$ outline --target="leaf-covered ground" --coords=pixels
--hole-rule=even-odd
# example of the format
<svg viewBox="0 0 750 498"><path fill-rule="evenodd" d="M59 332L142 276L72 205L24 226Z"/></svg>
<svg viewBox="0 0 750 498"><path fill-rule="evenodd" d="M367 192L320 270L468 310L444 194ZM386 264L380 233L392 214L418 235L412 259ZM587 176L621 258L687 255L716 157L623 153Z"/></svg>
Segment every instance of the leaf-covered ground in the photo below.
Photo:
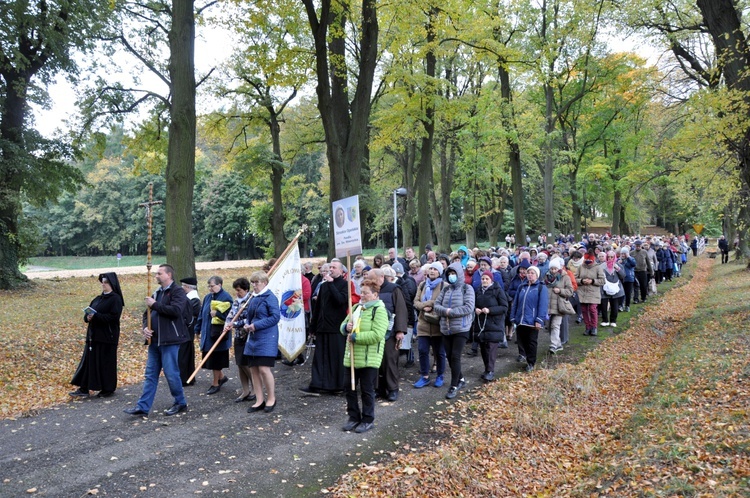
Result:
<svg viewBox="0 0 750 498"><path fill-rule="evenodd" d="M71 400L67 393L73 389L69 383L81 357L85 340L86 326L83 321L83 310L102 289L95 277L55 280L37 280L28 289L16 291L0 291L0 406L0 418L15 417L32 414L38 409ZM143 299L147 292L145 269L142 275L119 275L126 303L121 322L121 336L118 354L118 380L121 385L142 382L146 356L140 331L141 318L144 308ZM233 268L218 272L224 279L226 287L231 288L231 282L238 277L249 275L255 268ZM198 272L201 295L205 294L205 283L213 271ZM150 288L155 289L153 281Z"/></svg>
<svg viewBox="0 0 750 498"><path fill-rule="evenodd" d="M750 400L748 389L750 336L746 330L749 316L750 278L738 265L715 265L715 260L701 258L690 282L674 288L630 323L630 327L592 352L579 364L511 376L509 382L494 383L449 408L444 419L434 419L434 425L443 435L430 451L396 455L387 462L368 465L342 477L337 486L325 492L342 496L749 496L750 446L748 415Z"/></svg>

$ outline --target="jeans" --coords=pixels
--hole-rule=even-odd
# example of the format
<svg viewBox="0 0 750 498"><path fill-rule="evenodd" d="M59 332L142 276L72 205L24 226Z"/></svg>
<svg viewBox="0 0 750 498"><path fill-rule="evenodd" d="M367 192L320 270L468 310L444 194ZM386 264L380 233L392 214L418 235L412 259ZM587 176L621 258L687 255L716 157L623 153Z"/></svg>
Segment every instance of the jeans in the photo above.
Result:
<svg viewBox="0 0 750 498"><path fill-rule="evenodd" d="M182 385L178 363L178 353L180 345L178 344L163 346L159 346L152 342L148 348L148 356L145 371L145 377L142 394L137 404L138 408L146 412L150 412L156 393L159 379L159 375L162 370L169 386L170 392L174 399L174 404L187 405Z"/></svg>
<svg viewBox="0 0 750 498"><path fill-rule="evenodd" d="M461 362L461 356L463 352L463 349L468 339L469 331L450 335L443 335L443 344L451 370L451 387L457 387L459 382L463 377Z"/></svg>
<svg viewBox="0 0 750 498"><path fill-rule="evenodd" d="M431 346L436 359L437 373L438 377L444 374L446 363L446 354L444 349L442 336L419 336L418 341L419 363L420 373L422 377L429 377L430 373L430 358L429 354Z"/></svg>

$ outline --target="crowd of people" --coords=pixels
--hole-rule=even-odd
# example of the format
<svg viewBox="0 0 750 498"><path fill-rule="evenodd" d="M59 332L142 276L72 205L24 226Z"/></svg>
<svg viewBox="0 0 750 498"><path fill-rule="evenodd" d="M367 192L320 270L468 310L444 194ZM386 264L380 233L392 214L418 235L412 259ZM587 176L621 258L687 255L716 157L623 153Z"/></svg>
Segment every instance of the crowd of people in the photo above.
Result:
<svg viewBox="0 0 750 498"><path fill-rule="evenodd" d="M314 345L309 384L300 388L307 394L346 393L348 419L342 430L363 433L374 428L376 397L396 403L400 393L401 357L406 356L405 367L418 363L419 375L412 388L446 387L445 398L454 399L466 385L461 356L481 356L483 365L482 382L493 382L498 352L511 349L515 337L516 359L526 371L535 370L540 331L550 332L549 354L559 354L569 339L570 320L585 324L584 335L596 336L600 327L616 329L619 313L628 313L632 304L644 303L660 283L679 277L689 254L697 255L706 243L697 237L626 237L590 234L577 243L572 237L559 235L552 244L541 238L537 246L513 246L513 236L506 237L506 247L475 248L459 247L456 251L440 252L428 244L419 256L409 247L401 258L395 248L371 258L356 257L350 272L338 258L319 265L316 274L311 263L303 264L302 292L309 343ZM280 357L278 345L279 302L268 286L267 269L233 281L234 298L224 289L222 277L210 276L202 304L197 291L197 278L187 277L176 284L173 267L161 264L155 276L159 289L144 300L143 335L149 347L142 393L136 405L125 410L130 415L149 415L162 370L174 401L164 413L169 416L188 410L183 387L191 384L195 367L194 342L197 337L203 358L200 368L211 371L211 384L205 394L214 395L228 381L229 355L232 346L241 390L235 402L251 402L247 412L272 412L277 405L273 368ZM100 274L102 292L84 312L88 329L84 353L72 383L80 388L69 394L82 398L97 390L101 397L111 396L116 388L116 360L120 317L124 303L116 273ZM304 363L304 355L284 363L291 367Z"/></svg>

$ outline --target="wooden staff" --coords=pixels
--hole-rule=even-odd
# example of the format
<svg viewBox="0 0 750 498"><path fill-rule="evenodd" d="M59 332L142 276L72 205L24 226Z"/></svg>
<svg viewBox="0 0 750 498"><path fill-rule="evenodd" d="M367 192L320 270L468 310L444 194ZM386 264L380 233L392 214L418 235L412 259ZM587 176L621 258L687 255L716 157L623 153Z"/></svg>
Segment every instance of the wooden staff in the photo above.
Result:
<svg viewBox="0 0 750 498"><path fill-rule="evenodd" d="M348 299L349 313L351 322L354 328L352 302L351 279L351 272L350 253L347 249L347 277ZM350 359L350 370L351 384L352 392L356 390L355 368L354 361L354 346L353 342L349 341Z"/></svg>
<svg viewBox="0 0 750 498"><path fill-rule="evenodd" d="M147 225L148 229L147 242L147 294L150 298L152 294L151 289L152 249L152 226L153 222L152 217L152 206L162 204L162 201L153 201L153 183L149 183L149 202L139 203L139 207L145 207L146 211ZM151 308L147 307L147 328L151 331ZM151 344L151 338L148 338L146 342L147 346Z"/></svg>
<svg viewBox="0 0 750 498"><path fill-rule="evenodd" d="M213 352L223 340L228 331L231 329L236 320L250 301L250 299L248 299L233 317L232 322L227 326L225 326L220 336L216 340L213 345L203 358L195 370L187 381L187 384L191 382L208 359ZM297 243L298 239L303 232L307 230L307 225L303 224L296 235L271 268L268 273L269 281L271 276L276 271L277 267L284 259L292 249L293 245Z"/></svg>

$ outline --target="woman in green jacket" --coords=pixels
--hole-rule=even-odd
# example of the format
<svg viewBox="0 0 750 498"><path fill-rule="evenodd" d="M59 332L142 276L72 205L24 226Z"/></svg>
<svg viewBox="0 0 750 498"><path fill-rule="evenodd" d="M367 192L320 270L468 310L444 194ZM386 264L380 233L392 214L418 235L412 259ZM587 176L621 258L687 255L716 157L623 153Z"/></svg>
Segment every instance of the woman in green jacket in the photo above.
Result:
<svg viewBox="0 0 750 498"><path fill-rule="evenodd" d="M342 334L347 335L347 346L343 361L346 368L351 366L351 352L353 348L355 379L355 390L348 381L346 390L348 421L341 430L365 433L374 427L375 385L385 346L385 337L389 323L388 312L378 295L380 287L374 280L366 279L360 285L360 301L342 323L340 330ZM356 389L356 383L360 384L362 407L360 411Z"/></svg>

